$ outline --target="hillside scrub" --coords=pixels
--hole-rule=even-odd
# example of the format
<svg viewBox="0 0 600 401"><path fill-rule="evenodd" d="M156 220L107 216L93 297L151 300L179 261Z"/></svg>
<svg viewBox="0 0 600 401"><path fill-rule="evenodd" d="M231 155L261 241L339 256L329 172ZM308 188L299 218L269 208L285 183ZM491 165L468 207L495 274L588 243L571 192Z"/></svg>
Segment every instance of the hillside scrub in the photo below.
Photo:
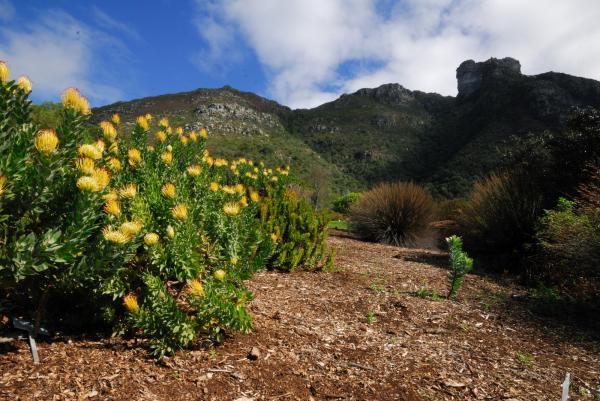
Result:
<svg viewBox="0 0 600 401"><path fill-rule="evenodd" d="M148 114L138 116L130 134L124 132L118 115L101 122L97 128L89 129L90 108L86 99L74 87L64 91L60 119L56 129L41 128L32 122L31 84L26 77L10 81L8 66L0 62L0 286L3 294L2 308L20 313L34 310L33 318L37 327L42 323L44 310L56 300L62 300L65 309L77 309L82 317L100 316L118 332L149 337L152 353L158 357L173 353L201 337L219 341L228 330L249 331L252 320L244 305L253 297L242 282L267 265L291 270L303 262L312 270L321 268L334 254L326 250L325 240L328 221L325 215L315 215L314 209L291 196L286 189L290 180L288 168L271 168L244 158L231 161L213 158L206 149L207 130L188 131ZM304 249L301 255L288 250Z"/></svg>
<svg viewBox="0 0 600 401"><path fill-rule="evenodd" d="M373 242L380 242L399 246L411 244L426 230L432 216L434 203L427 191L418 185L413 183L397 182L399 183L383 183L364 193L359 201L351 206L349 217L349 228L361 239Z"/></svg>

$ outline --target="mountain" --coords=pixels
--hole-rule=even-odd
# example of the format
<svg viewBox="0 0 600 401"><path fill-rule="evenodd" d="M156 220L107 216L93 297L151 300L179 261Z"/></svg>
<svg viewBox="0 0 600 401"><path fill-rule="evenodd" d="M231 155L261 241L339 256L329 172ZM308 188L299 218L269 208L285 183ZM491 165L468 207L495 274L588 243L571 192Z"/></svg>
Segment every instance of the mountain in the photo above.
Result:
<svg viewBox="0 0 600 401"><path fill-rule="evenodd" d="M230 158L244 154L276 164L290 164L296 172L313 184L329 179L336 192L367 188L375 182L389 180L414 180L428 184L435 194L443 196L459 196L467 193L474 179L500 165L502 150L511 147L512 138L530 133L555 132L565 129L571 108L575 106L600 107L600 82L553 72L530 76L522 74L520 63L513 58L491 59L484 62L464 61L457 69L458 96L454 97L409 90L398 84L386 84L374 89L362 89L312 109L292 110L273 101L228 87L153 97L104 106L94 111L95 118L100 120L118 111L126 121L133 121L135 116L145 113L168 116L174 124L194 128L207 127L211 135L208 146L215 154Z"/></svg>

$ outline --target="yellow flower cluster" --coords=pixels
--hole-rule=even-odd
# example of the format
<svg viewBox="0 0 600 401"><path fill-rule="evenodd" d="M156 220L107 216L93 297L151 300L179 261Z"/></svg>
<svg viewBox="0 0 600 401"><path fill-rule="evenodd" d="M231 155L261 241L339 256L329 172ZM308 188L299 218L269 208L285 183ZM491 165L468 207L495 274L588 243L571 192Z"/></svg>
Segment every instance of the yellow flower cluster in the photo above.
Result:
<svg viewBox="0 0 600 401"><path fill-rule="evenodd" d="M230 216L234 216L240 213L240 206L238 203L234 202L227 202L223 207L223 209L224 213Z"/></svg>
<svg viewBox="0 0 600 401"><path fill-rule="evenodd" d="M192 165L187 168L187 172L190 176L195 177L199 176L200 175L202 171L202 167L198 165Z"/></svg>
<svg viewBox="0 0 600 401"><path fill-rule="evenodd" d="M144 237L144 243L149 246L152 246L158 243L160 239L159 235L155 233L147 233Z"/></svg>
<svg viewBox="0 0 600 401"><path fill-rule="evenodd" d="M119 191L119 195L124 198L131 199L135 198L137 194L137 187L134 183L130 183L122 187Z"/></svg>
<svg viewBox="0 0 600 401"><path fill-rule="evenodd" d="M188 216L188 209L186 205L184 204L177 204L176 206L172 208L171 212L173 217L178 220L186 220Z"/></svg>
<svg viewBox="0 0 600 401"><path fill-rule="evenodd" d="M116 129L112 123L108 121L101 121L99 125L102 130L103 134L104 137L111 142L115 140L117 136L117 132Z"/></svg>
<svg viewBox="0 0 600 401"><path fill-rule="evenodd" d="M161 160L167 165L171 165L172 163L173 157L173 153L170 151L168 151L161 154Z"/></svg>
<svg viewBox="0 0 600 401"><path fill-rule="evenodd" d="M149 119L146 117L148 116L139 116L138 118L137 116L136 122L138 126L145 130L148 130L149 126Z"/></svg>
<svg viewBox="0 0 600 401"><path fill-rule="evenodd" d="M107 161L108 166L113 170L118 172L122 170L122 165L120 160L116 158L112 157L109 157Z"/></svg>
<svg viewBox="0 0 600 401"><path fill-rule="evenodd" d="M169 122L168 118L164 117L159 120L158 124L160 127L167 128L169 127Z"/></svg>
<svg viewBox="0 0 600 401"><path fill-rule="evenodd" d="M63 92L62 99L63 106L68 109L70 109L80 114L87 115L91 114L91 109L88 100L83 96L79 92L76 88L71 87L67 89Z"/></svg>
<svg viewBox="0 0 600 401"><path fill-rule="evenodd" d="M139 164L142 158L140 150L135 148L133 148L128 150L128 162L130 166L135 167Z"/></svg>
<svg viewBox="0 0 600 401"><path fill-rule="evenodd" d="M56 152L59 142L56 132L52 129L43 129L38 132L35 138L34 143L35 148L43 155L48 156Z"/></svg>
<svg viewBox="0 0 600 401"><path fill-rule="evenodd" d="M164 131L160 130L162 131L158 131L155 135L156 140L162 143L163 142L166 140L167 136L167 135Z"/></svg>
<svg viewBox="0 0 600 401"><path fill-rule="evenodd" d="M10 77L10 70L7 65L6 62L0 60L0 83L4 83L9 81Z"/></svg>

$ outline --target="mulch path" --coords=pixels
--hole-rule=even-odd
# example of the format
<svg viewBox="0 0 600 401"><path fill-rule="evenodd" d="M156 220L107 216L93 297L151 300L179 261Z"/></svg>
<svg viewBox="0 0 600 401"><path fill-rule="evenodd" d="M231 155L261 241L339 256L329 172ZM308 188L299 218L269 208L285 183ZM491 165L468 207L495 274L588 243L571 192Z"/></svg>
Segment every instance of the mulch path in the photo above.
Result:
<svg viewBox="0 0 600 401"><path fill-rule="evenodd" d="M42 363L34 367L26 341L14 341L0 345L0 400L238 400L391 400L414 401L443 400L559 400L566 371L572 375L571 400L594 400L589 389L600 389L600 345L575 329L557 327L532 314L522 301L525 291L516 285L474 275L468 276L457 300L435 300L414 296L420 287L434 289L444 297L447 283L446 256L438 252L365 243L334 235L329 241L338 248L335 270L329 273L296 272L289 274L270 272L257 274L248 285L255 295L249 309L254 317L254 330L248 335L236 334L219 346L185 351L159 362L150 359L142 344L119 338L58 338L39 344ZM259 358L252 360L247 356L253 347L257 348Z"/></svg>

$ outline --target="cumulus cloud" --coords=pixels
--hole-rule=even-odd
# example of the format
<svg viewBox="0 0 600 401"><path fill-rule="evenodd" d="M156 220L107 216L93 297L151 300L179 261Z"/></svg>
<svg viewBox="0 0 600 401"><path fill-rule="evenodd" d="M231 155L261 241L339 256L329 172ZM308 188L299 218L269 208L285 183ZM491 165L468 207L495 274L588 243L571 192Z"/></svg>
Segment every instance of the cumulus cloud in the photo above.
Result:
<svg viewBox="0 0 600 401"><path fill-rule="evenodd" d="M341 93L389 82L397 82L409 88L451 95L456 93L455 68L466 59L484 60L490 57L515 57L521 61L524 73L533 74L551 70L600 79L600 24L600 2L593 0L548 1L542 0L408 0L392 2L383 0L286 0L226 0L211 3L211 14L204 17L213 24L215 32L227 32L227 35L212 35L212 46L218 50L220 39L230 48L238 41L242 41L253 50L270 77L269 94L278 100L293 107L310 107L335 98ZM367 68L347 71L344 67L347 63L366 61ZM212 49L213 64L223 55ZM207 2L197 0L202 6Z"/></svg>
<svg viewBox="0 0 600 401"><path fill-rule="evenodd" d="M14 75L25 74L31 78L34 86L34 96L38 99L56 99L64 89L70 86L76 86L95 104L114 101L122 97L121 89L102 82L110 82L110 64L127 50L123 44L109 35L93 29L61 11L45 11L43 15L25 26L0 28L0 59L7 60ZM113 55L109 58L108 53Z"/></svg>

